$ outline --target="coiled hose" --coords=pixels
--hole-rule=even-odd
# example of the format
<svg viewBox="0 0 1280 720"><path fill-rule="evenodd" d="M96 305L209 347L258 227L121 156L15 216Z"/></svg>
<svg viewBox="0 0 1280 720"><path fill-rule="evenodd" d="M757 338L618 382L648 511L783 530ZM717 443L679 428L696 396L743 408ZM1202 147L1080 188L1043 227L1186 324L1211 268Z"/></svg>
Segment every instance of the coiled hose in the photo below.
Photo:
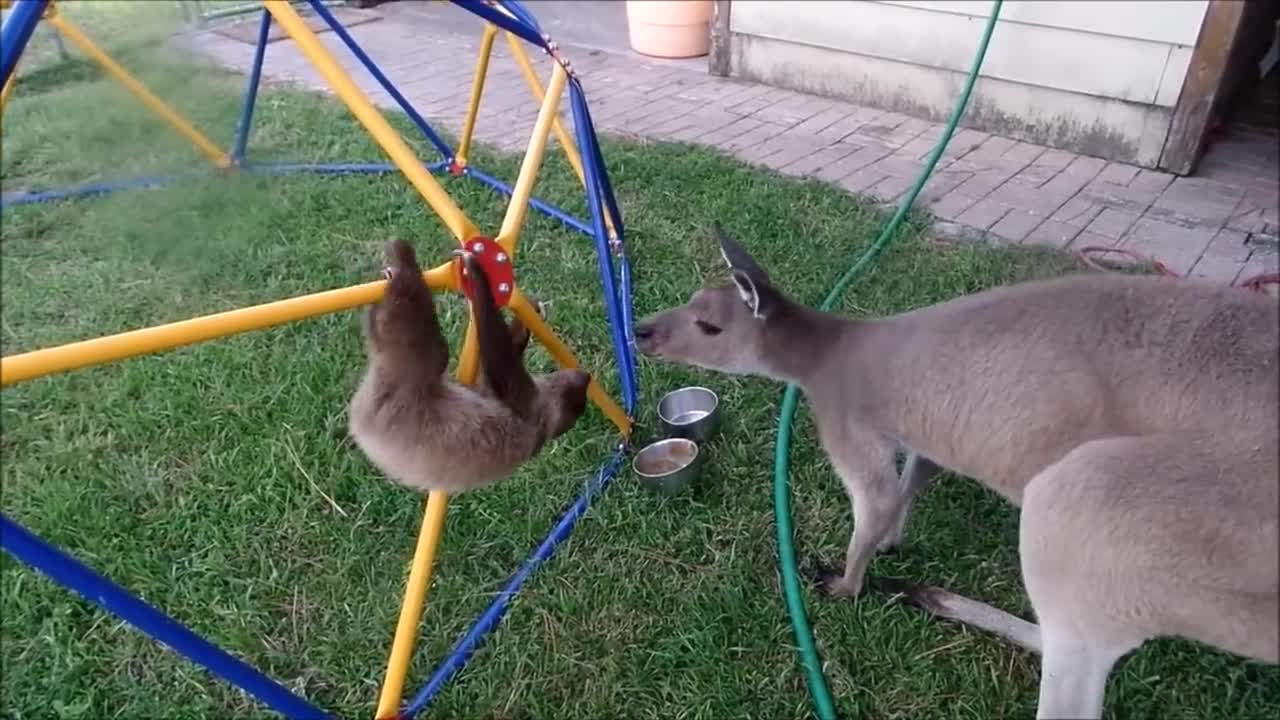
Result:
<svg viewBox="0 0 1280 720"><path fill-rule="evenodd" d="M788 481L791 434L799 393L797 386L788 384L780 409L775 453L774 500L779 564L786 603L815 712L821 720L834 720L836 716L830 691L827 686L803 602L796 563ZM968 103L998 18L1003 0L995 0L962 93L951 115L941 138L929 157L924 169L878 238L837 281L820 307L825 312L832 308L851 282L889 243L898 227L930 176L949 142Z"/></svg>

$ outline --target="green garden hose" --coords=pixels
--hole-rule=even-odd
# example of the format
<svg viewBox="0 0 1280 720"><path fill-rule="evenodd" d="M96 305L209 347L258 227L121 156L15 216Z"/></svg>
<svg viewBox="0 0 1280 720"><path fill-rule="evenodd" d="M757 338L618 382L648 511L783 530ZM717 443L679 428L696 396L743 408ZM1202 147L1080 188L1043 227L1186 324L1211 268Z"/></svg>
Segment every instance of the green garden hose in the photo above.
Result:
<svg viewBox="0 0 1280 720"><path fill-rule="evenodd" d="M836 716L830 691L827 686L802 599L796 564L788 482L791 430L798 402L798 387L789 383L784 394L780 411L775 452L774 501L779 563L786 603L815 711L821 720L834 720ZM832 308L855 276L864 270L887 245L930 176L950 140L967 105L997 21L1003 0L995 0L961 96L952 113L941 138L929 157L924 169L878 238L838 280L820 307L825 312Z"/></svg>

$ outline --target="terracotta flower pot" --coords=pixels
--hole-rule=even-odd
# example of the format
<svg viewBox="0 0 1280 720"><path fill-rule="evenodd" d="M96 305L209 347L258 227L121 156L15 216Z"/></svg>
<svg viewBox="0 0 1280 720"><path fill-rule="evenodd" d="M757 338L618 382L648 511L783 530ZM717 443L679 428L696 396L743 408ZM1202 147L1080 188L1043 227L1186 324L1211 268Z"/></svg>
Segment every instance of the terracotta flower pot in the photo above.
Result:
<svg viewBox="0 0 1280 720"><path fill-rule="evenodd" d="M707 55L710 47L710 33L709 26L713 10L713 0L627 0L626 6L630 44L635 51L646 55L668 58L685 58Z"/></svg>

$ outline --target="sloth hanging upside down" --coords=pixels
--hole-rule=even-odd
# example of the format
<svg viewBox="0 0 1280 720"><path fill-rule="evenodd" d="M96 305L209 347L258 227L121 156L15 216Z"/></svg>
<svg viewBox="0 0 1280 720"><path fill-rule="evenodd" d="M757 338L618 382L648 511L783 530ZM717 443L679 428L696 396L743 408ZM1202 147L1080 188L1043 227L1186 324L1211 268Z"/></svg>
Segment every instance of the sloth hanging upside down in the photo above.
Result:
<svg viewBox="0 0 1280 720"><path fill-rule="evenodd" d="M362 319L368 363L364 376L349 405L349 433L371 463L395 482L422 491L440 490L452 494L485 486L504 478L535 455L550 441L571 429L585 410L590 376L581 369L561 370L533 378L523 366L523 354L529 342L529 332L517 318L508 327L495 301L483 268L466 251L458 251L476 289L472 303L480 363L476 385L466 386L446 376L449 349L438 322L433 294L424 281L412 246L395 239L387 244L387 287L381 303L371 306Z"/></svg>

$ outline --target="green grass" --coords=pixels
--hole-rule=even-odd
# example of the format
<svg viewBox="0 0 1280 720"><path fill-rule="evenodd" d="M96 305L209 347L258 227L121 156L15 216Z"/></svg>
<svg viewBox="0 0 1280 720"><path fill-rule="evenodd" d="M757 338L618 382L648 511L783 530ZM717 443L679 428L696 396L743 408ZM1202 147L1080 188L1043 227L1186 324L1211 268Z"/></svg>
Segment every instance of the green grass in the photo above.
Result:
<svg viewBox="0 0 1280 720"><path fill-rule="evenodd" d="M333 440L363 361L356 313L351 312L15 386L3 391L3 511L343 718L369 716L377 694L421 511L420 497L389 484L357 452ZM558 555L530 580L502 625L435 705L434 718L806 718L808 700L776 578L770 482L779 385L645 363L641 369L645 426L661 391L695 380L719 390L728 412L701 485L684 496L659 500L624 476L599 500ZM423 258L442 258L450 243L440 223L400 178L252 178L207 174L167 189L4 211L2 352L19 352L376 278L381 245L390 235L412 239ZM798 298L816 304L848 261L874 238L885 217L828 185L780 178L690 146L606 142L605 152L628 223L639 315L680 302L721 264L707 233L713 220L727 224ZM3 713L10 718L270 717L260 705L5 556L0 564ZM1031 658L980 634L933 621L875 595L844 603L809 594L811 616L839 710L848 718L1023 718L1032 716L1038 667ZM596 412L507 482L454 500L408 689L414 690L563 510L617 438ZM5 113L3 171L6 190L181 167L194 153L136 110L117 88L71 68L44 77L37 95L19 93ZM916 507L903 556L878 559L872 570L933 582L1022 611L1013 509L972 482L950 479L936 484ZM1115 718L1265 718L1280 701L1280 673L1180 642L1152 643L1124 662L1110 684L1109 706ZM1073 266L1070 259L1046 252L934 245L917 218L843 302L851 315L882 315ZM615 390L591 243L533 215L523 235L520 282L550 303L550 320ZM344 110L324 97L273 89L261 101L252 145L258 157L347 160L381 157ZM840 560L849 528L849 508L802 411L793 452L795 509L800 557ZM150 64L143 78L227 144L243 81L140 49L133 56ZM504 204L481 186L451 179L446 186L482 228L497 228ZM557 159L543 172L539 194L577 213L584 207L570 171ZM474 162L502 177L514 178L518 158L480 151ZM441 304L454 339L465 305L450 297ZM532 357L539 369L551 364L540 349Z"/></svg>

